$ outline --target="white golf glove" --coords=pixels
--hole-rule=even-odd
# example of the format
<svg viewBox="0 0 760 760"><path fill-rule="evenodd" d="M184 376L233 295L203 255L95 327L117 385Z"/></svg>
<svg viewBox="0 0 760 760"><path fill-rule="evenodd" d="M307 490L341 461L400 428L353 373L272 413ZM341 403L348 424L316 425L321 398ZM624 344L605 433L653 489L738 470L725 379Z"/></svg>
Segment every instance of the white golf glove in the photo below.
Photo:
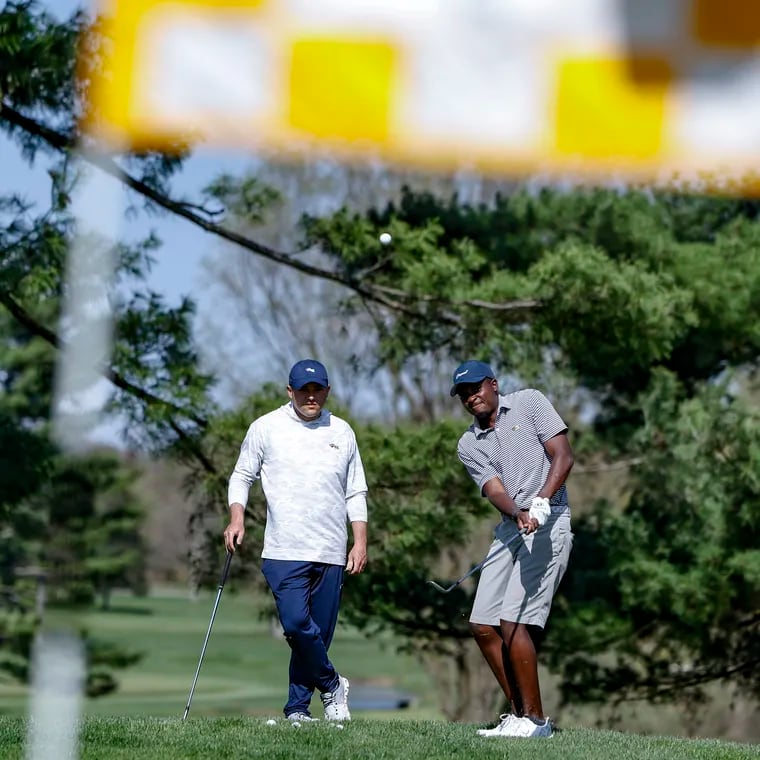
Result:
<svg viewBox="0 0 760 760"><path fill-rule="evenodd" d="M532 500L531 506L529 512L529 516L537 520L539 526L543 526L546 522L551 512L550 503L548 498L535 496Z"/></svg>

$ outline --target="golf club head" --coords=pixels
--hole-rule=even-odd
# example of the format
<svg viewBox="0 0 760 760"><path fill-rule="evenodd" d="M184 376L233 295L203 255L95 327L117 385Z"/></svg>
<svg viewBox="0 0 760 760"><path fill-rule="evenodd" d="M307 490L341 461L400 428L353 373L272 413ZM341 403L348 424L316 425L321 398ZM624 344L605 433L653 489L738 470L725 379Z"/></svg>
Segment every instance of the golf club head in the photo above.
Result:
<svg viewBox="0 0 760 760"><path fill-rule="evenodd" d="M434 587L438 591L442 593L448 593L454 589L459 583L455 583L447 588L445 588L433 580L429 580L428 583Z"/></svg>

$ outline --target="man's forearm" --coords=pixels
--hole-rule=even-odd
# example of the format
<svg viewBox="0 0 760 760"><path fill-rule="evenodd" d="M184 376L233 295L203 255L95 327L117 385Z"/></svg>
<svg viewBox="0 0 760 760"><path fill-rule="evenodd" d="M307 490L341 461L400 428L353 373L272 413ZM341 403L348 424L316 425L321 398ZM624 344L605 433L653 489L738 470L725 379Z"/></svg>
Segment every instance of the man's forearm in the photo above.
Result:
<svg viewBox="0 0 760 760"><path fill-rule="evenodd" d="M519 509L515 501L510 497L499 478L492 478L483 486L483 492L493 506L500 512L506 516L514 519Z"/></svg>
<svg viewBox="0 0 760 760"><path fill-rule="evenodd" d="M551 463L544 486L539 491L537 496L551 499L551 498L562 486L566 480L574 463L574 459L572 455L563 453L554 457Z"/></svg>
<svg viewBox="0 0 760 760"><path fill-rule="evenodd" d="M362 547L366 549L367 541L368 523L365 521L352 521L351 524L353 539L353 545Z"/></svg>
<svg viewBox="0 0 760 760"><path fill-rule="evenodd" d="M238 522L242 523L244 520L244 513L245 509L243 505L237 502L235 502L229 505L230 515L230 522L233 523Z"/></svg>

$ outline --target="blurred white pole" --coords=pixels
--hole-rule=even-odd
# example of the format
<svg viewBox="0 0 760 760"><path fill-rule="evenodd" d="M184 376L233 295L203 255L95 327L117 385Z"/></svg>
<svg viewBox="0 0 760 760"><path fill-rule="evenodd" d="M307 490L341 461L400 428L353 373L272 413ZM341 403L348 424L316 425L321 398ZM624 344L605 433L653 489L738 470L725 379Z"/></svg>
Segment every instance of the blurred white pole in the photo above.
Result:
<svg viewBox="0 0 760 760"><path fill-rule="evenodd" d="M112 338L112 313L108 295L114 272L114 250L122 209L122 188L116 180L79 160L79 175L72 206L75 222L75 234L67 259L66 281L59 333L65 347L59 354L56 372L53 412L53 429L56 440L66 451L81 451L88 446L88 436L101 421L101 413L109 393L109 385L103 378L103 371L110 361Z"/></svg>
<svg viewBox="0 0 760 760"><path fill-rule="evenodd" d="M33 648L32 659L32 686L29 729L26 751L26 760L75 760L78 756L78 732L85 673L84 654L81 640L71 631L56 631L38 634Z"/></svg>

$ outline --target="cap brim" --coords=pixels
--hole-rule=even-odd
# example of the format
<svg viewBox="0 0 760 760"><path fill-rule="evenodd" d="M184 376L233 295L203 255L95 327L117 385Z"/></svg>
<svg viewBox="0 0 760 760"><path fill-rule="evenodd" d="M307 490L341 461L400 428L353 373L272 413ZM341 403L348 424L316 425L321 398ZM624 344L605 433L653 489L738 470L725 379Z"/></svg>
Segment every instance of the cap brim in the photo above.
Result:
<svg viewBox="0 0 760 760"><path fill-rule="evenodd" d="M488 375L484 375L482 376L469 379L465 382L454 384L451 388L450 392L450 396L453 397L457 395L457 390L459 385L466 384L475 384L480 383L488 377Z"/></svg>
<svg viewBox="0 0 760 760"><path fill-rule="evenodd" d="M291 383L290 386L295 390L300 390L306 385L312 383L319 385L323 388L327 388L329 385L329 383L309 378L305 380L299 384L295 384Z"/></svg>

